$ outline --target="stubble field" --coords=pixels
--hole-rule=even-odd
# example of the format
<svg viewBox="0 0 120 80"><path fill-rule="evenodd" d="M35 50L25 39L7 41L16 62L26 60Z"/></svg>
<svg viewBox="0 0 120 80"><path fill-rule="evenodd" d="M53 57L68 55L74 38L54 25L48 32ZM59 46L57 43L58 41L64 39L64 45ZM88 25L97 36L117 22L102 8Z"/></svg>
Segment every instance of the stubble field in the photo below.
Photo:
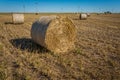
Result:
<svg viewBox="0 0 120 80"><path fill-rule="evenodd" d="M79 20L78 15L74 14L41 14L37 15L33 14L25 14L25 23L23 24L16 25L11 23L12 19L11 14L0 14L0 80L120 80L120 14L113 14L109 15L101 14L99 15L93 14L86 20ZM73 22L76 26L77 30L77 34L76 49L72 51L66 53L60 54L53 53L38 45L31 40L30 33L31 27L33 22L41 16L47 16L52 15L67 16L72 19Z"/></svg>

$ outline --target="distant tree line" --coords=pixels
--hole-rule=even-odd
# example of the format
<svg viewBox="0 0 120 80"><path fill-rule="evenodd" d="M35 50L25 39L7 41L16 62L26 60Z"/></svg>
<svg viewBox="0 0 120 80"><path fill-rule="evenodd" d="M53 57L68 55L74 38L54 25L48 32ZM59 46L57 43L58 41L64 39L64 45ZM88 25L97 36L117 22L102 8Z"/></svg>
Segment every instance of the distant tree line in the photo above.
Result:
<svg viewBox="0 0 120 80"><path fill-rule="evenodd" d="M104 12L104 14L111 14L113 13L109 11L105 11L107 12Z"/></svg>

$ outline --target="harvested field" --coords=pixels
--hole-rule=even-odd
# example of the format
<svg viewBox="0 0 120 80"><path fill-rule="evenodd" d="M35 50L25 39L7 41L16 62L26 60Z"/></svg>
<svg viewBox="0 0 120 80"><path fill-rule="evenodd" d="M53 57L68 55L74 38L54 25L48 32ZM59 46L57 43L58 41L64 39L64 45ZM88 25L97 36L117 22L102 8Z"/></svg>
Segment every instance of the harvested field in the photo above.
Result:
<svg viewBox="0 0 120 80"><path fill-rule="evenodd" d="M10 14L0 14L0 80L2 79L9 80L120 80L120 14L116 14L106 15L102 14L98 15L92 14L91 15L87 20L79 20L78 16L74 14L37 14L39 15L31 14L25 14L25 20L24 24L19 24L21 25L9 23L11 22L11 18ZM55 54L36 44L32 41L30 36L30 32L32 25L33 22L41 16L47 16L52 15L67 16L72 19L78 30L77 34L76 49L70 52L62 54Z"/></svg>

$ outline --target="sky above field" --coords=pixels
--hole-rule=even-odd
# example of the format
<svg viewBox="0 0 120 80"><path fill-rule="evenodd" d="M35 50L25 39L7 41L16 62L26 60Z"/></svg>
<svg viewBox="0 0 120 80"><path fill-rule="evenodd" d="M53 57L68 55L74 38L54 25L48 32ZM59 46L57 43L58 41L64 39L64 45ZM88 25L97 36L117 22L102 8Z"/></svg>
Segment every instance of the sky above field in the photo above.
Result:
<svg viewBox="0 0 120 80"><path fill-rule="evenodd" d="M116 12L120 12L120 0L0 0L0 12L100 12L109 11Z"/></svg>

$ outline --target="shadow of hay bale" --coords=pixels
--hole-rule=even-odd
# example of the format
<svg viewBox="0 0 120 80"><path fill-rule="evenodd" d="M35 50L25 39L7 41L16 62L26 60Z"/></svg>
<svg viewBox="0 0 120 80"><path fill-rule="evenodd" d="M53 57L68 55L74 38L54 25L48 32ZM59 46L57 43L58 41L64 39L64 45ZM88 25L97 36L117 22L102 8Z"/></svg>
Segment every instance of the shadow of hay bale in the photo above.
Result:
<svg viewBox="0 0 120 80"><path fill-rule="evenodd" d="M12 25L16 25L25 24L23 23L18 23L8 22L4 22L5 25L12 24Z"/></svg>
<svg viewBox="0 0 120 80"><path fill-rule="evenodd" d="M43 47L37 44L30 39L28 38L21 38L19 39L11 39L10 42L12 45L18 49L22 50L23 51L27 51L31 53L34 52L41 53L50 52L50 51Z"/></svg>
<svg viewBox="0 0 120 80"><path fill-rule="evenodd" d="M13 22L6 22L3 24L13 24Z"/></svg>

